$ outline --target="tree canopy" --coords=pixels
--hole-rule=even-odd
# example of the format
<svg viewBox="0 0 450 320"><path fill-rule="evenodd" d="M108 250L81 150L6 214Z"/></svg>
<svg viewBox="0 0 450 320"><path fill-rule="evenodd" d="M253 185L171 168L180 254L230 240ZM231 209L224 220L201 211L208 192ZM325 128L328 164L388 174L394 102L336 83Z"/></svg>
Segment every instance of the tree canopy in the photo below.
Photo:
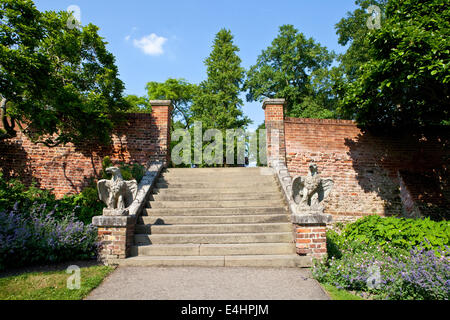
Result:
<svg viewBox="0 0 450 320"><path fill-rule="evenodd" d="M34 142L53 146L70 142L80 142L86 139L96 139L102 142L110 141L110 132L117 119L116 115L130 107L121 97L124 86L119 78L114 56L106 48L106 43L98 34L98 27L92 24L79 28L68 28L68 21L74 17L66 12L39 12L31 0L0 0L0 77L1 115L5 130L0 133L0 140L14 137L18 128Z"/></svg>
<svg viewBox="0 0 450 320"><path fill-rule="evenodd" d="M191 124L191 118L192 116L190 108L193 99L197 89L197 86L188 82L184 79L176 79L169 78L164 83L154 82L148 82L146 87L148 94L149 100L160 99L164 99L171 100L174 108L172 116L175 121L178 119L183 124L184 128L188 128Z"/></svg>
<svg viewBox="0 0 450 320"><path fill-rule="evenodd" d="M431 0L427 1L413 0L391 0L386 4L385 16L380 29L367 30L367 62L363 63L356 80L345 85L340 106L341 112L349 117L355 118L359 124L371 127L384 127L421 126L441 124L450 119L449 86L450 76L449 72L450 54L450 8L447 0Z"/></svg>
<svg viewBox="0 0 450 320"><path fill-rule="evenodd" d="M330 75L330 67L335 55L324 47L317 43L312 38L308 39L291 25L284 25L280 27L278 35L267 49L263 50L255 65L250 67L245 84L244 89L248 90L247 101L262 101L266 98L285 98L287 104L286 111L287 115L298 117L306 117L329 118L334 116L334 110L333 98L331 94Z"/></svg>
<svg viewBox="0 0 450 320"><path fill-rule="evenodd" d="M194 97L191 109L194 120L202 121L204 128L214 128L219 129L240 128L245 126L250 123L250 119L244 116L241 108L243 103L239 96L242 90L245 71L241 66L241 60L237 54L240 50L233 42L233 36L229 30L223 29L216 34L211 55L204 61L207 68L207 79L200 83L197 93Z"/></svg>

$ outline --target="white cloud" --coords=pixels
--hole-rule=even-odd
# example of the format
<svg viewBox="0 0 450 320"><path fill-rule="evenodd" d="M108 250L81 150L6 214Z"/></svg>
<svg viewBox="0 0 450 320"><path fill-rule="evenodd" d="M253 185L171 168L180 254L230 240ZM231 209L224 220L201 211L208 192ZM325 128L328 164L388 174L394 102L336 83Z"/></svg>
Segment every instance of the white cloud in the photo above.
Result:
<svg viewBox="0 0 450 320"><path fill-rule="evenodd" d="M129 41L129 40L131 36L129 35L128 35L125 37L125 41Z"/></svg>
<svg viewBox="0 0 450 320"><path fill-rule="evenodd" d="M162 37L155 35L157 34L152 33L152 34L145 36L138 40L139 39L135 39L134 38L133 43L135 47L141 49L145 54L150 55L160 55L164 53L163 46L167 40L167 38Z"/></svg>

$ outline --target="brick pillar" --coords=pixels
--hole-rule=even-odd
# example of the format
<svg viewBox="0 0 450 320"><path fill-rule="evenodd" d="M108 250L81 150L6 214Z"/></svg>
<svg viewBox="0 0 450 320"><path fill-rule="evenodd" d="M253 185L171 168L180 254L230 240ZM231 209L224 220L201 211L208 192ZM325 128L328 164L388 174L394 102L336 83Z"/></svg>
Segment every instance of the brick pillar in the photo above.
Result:
<svg viewBox="0 0 450 320"><path fill-rule="evenodd" d="M263 108L265 112L265 124L267 131L266 141L267 147L267 156L268 166L271 166L274 160L282 159L284 162L286 157L285 138L284 117L284 113L285 99L266 99L263 103Z"/></svg>
<svg viewBox="0 0 450 320"><path fill-rule="evenodd" d="M326 241L326 224L294 224L294 232L296 236L296 251L298 255L305 256L310 256L314 258L320 259L327 254Z"/></svg>
<svg viewBox="0 0 450 320"><path fill-rule="evenodd" d="M97 226L99 246L98 253L98 260L106 264L114 264L117 259L124 259L130 255L131 248L134 242L134 235L136 219L134 216L95 216L93 219L93 225Z"/></svg>
<svg viewBox="0 0 450 320"><path fill-rule="evenodd" d="M154 123L158 132L158 139L159 149L157 152L157 158L165 162L166 167L170 162L170 139L171 117L171 113L173 108L171 100L151 100L149 102L152 108L152 116L154 120Z"/></svg>

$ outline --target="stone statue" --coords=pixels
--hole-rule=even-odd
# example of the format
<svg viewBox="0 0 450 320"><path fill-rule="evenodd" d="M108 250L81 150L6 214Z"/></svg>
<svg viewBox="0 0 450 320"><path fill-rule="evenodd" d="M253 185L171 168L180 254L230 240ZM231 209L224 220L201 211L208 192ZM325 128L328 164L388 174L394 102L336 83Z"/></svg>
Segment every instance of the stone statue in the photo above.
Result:
<svg viewBox="0 0 450 320"><path fill-rule="evenodd" d="M113 174L111 180L102 179L97 183L100 201L101 200L106 203L107 207L103 212L104 215L127 215L128 211L125 209L130 206L137 195L138 185L136 180L125 181L122 176L118 167L108 167L105 172Z"/></svg>
<svg viewBox="0 0 450 320"><path fill-rule="evenodd" d="M318 173L317 165L313 163L310 163L308 176L304 177L298 176L293 179L292 186L292 197L297 205L297 213L303 213L308 212L313 214L316 213L323 213L324 209L322 205L323 201L327 198L332 189L334 182L330 179L323 179Z"/></svg>

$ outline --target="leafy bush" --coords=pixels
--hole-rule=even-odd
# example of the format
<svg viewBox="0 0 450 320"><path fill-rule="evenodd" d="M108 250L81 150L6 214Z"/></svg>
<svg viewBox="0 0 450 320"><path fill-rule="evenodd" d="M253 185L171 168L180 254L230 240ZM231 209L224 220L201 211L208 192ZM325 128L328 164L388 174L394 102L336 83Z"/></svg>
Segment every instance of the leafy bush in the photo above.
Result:
<svg viewBox="0 0 450 320"><path fill-rule="evenodd" d="M449 245L450 239L450 222L446 221L436 222L429 219L411 219L391 217L382 217L373 215L366 217L346 226L343 232L344 238L348 241L358 240L370 244L384 246L389 243L395 247L408 250L420 245L429 250L437 248L444 250L445 245Z"/></svg>
<svg viewBox="0 0 450 320"><path fill-rule="evenodd" d="M33 183L29 188L17 179L4 180L0 172L0 211L10 212L15 205L16 211L20 211L24 216L45 204L46 214L53 210L53 217L58 218L63 218L68 215L74 213L76 218L86 224L88 224L92 221L92 217L98 215L102 215L102 209L106 206L99 199L96 187L93 183L88 187L82 190L82 192L76 195L68 195L58 200L55 197L49 190L42 190L38 188Z"/></svg>
<svg viewBox="0 0 450 320"><path fill-rule="evenodd" d="M137 163L131 164L126 164L123 162L118 162L119 168L122 176L124 180L131 180L135 179L139 183L142 179L145 174L145 167ZM106 171L107 168L114 166L113 162L112 162L108 156L103 159L102 164L102 179L111 179L111 174L108 174Z"/></svg>
<svg viewBox="0 0 450 320"><path fill-rule="evenodd" d="M347 225L341 234L330 229L327 233L327 243L328 257L321 261L316 261L313 270L314 277L320 282L332 285L340 289L365 293L379 299L414 299L419 300L450 299L450 266L448 240L448 228L446 222L437 223L429 220L422 220L387 218L383 218L376 216L370 216Z"/></svg>
<svg viewBox="0 0 450 320"><path fill-rule="evenodd" d="M0 211L0 269L10 267L23 266L33 264L92 258L95 255L97 247L97 232L95 227L91 225L86 225L75 218L75 214L67 215L62 219L58 219L54 217L57 208L54 208L49 213L45 204L33 209L30 213L25 214L18 211L18 203L11 212Z"/></svg>
<svg viewBox="0 0 450 320"><path fill-rule="evenodd" d="M396 256L392 256L390 252L386 252L381 246L368 245L360 242L348 243L342 250L342 257L337 260L334 256L325 262L316 262L313 270L313 275L319 282L330 284L340 289L363 292L367 293L378 299L413 300L441 300L450 298L450 261L448 257L450 253L447 246L446 251L440 251L438 256L433 250L428 250L415 248L408 252L400 250Z"/></svg>

